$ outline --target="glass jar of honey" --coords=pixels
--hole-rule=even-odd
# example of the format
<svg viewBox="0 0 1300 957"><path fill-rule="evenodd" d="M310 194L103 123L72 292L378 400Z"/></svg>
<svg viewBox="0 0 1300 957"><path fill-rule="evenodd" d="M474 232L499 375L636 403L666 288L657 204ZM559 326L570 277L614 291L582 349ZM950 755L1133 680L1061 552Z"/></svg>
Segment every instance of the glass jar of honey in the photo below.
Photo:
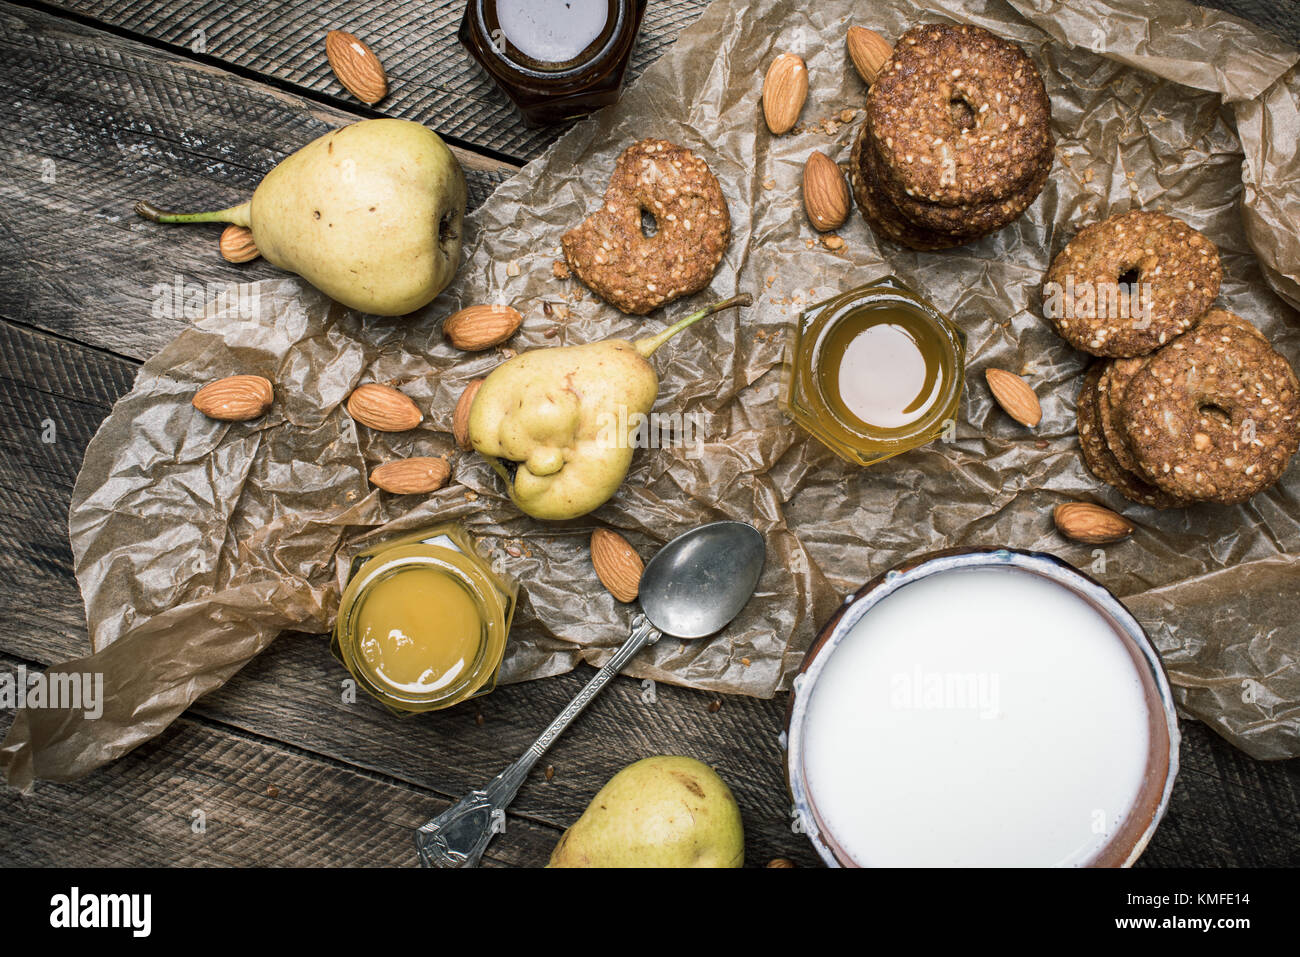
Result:
<svg viewBox="0 0 1300 957"><path fill-rule="evenodd" d="M517 107L527 125L539 126L576 117L617 101L645 9L646 0L469 0L459 31L460 42Z"/></svg>
<svg viewBox="0 0 1300 957"><path fill-rule="evenodd" d="M445 708L494 689L517 597L517 583L482 557L467 533L459 525L447 524L418 532L365 549L352 559L330 648L362 688L396 713L421 712Z"/></svg>
<svg viewBox="0 0 1300 957"><path fill-rule="evenodd" d="M891 275L812 306L797 318L786 359L782 407L793 420L846 460L865 467L930 442L955 422L964 381L965 337L959 329L927 301Z"/></svg>

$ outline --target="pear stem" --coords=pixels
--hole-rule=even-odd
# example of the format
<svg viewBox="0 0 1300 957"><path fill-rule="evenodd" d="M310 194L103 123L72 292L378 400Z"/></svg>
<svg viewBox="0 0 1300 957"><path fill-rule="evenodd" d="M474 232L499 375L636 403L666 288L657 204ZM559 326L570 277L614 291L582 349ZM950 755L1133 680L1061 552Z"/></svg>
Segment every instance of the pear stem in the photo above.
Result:
<svg viewBox="0 0 1300 957"><path fill-rule="evenodd" d="M749 293L742 293L713 304L689 315L653 337L636 340L633 344L642 357L649 358L661 346L678 333L701 319L723 310L738 306L743 307L752 305L753 299Z"/></svg>
<svg viewBox="0 0 1300 957"><path fill-rule="evenodd" d="M250 204L246 202L236 206L221 210L195 213L179 213L163 210L146 201L138 201L134 208L138 215L153 222L162 223L185 223L226 222L246 227L250 226Z"/></svg>

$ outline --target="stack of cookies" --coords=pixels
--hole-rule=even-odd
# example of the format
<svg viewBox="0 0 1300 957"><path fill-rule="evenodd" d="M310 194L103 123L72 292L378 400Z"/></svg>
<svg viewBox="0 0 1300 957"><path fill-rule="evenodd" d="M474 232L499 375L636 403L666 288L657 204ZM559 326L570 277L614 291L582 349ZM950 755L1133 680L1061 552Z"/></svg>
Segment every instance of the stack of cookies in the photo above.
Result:
<svg viewBox="0 0 1300 957"><path fill-rule="evenodd" d="M1019 217L1043 189L1052 165L1055 145L1050 127L1050 105L1039 70L1020 47L979 27L925 24L905 32L868 93L864 121L853 146L850 170L855 198L866 219L879 234L912 249L933 250L955 247L995 232Z"/></svg>
<svg viewBox="0 0 1300 957"><path fill-rule="evenodd" d="M1082 230L1052 262L1043 291L1045 314L1075 347L1105 358L1088 369L1078 400L1078 428L1084 461L1093 474L1132 500L1155 508L1174 508L1200 502L1241 503L1279 480L1300 445L1300 384L1288 362L1251 323L1225 310L1209 308L1218 292L1222 274L1217 247L1189 225L1162 213L1137 211L1116 216Z"/></svg>

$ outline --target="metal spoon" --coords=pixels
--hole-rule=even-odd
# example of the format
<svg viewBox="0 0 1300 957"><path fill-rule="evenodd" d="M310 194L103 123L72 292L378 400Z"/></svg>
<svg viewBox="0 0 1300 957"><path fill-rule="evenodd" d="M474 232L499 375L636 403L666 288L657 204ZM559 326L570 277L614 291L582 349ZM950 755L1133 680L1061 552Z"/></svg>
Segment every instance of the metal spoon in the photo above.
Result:
<svg viewBox="0 0 1300 957"><path fill-rule="evenodd" d="M428 867L476 867L493 835L504 829L505 811L536 762L600 690L642 649L666 634L685 639L701 638L721 630L744 608L758 583L766 553L762 536L749 524L726 521L700 526L673 539L657 553L643 571L639 597L641 612L632 619L631 636L519 759L482 789L471 792L442 814L420 827L415 834L421 865Z"/></svg>

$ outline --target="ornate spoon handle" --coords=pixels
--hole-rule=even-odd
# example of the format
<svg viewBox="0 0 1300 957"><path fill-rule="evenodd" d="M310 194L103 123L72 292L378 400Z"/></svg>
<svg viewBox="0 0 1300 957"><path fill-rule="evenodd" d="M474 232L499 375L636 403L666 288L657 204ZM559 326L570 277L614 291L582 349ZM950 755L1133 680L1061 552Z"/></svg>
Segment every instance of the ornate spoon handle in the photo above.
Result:
<svg viewBox="0 0 1300 957"><path fill-rule="evenodd" d="M506 808L513 799L532 768L556 739L615 675L643 648L656 642L662 635L641 613L633 619L631 633L627 641L570 702L521 757L499 774L483 789L472 791L443 813L421 826L416 833L416 843L422 867L476 867L493 835L504 830Z"/></svg>

